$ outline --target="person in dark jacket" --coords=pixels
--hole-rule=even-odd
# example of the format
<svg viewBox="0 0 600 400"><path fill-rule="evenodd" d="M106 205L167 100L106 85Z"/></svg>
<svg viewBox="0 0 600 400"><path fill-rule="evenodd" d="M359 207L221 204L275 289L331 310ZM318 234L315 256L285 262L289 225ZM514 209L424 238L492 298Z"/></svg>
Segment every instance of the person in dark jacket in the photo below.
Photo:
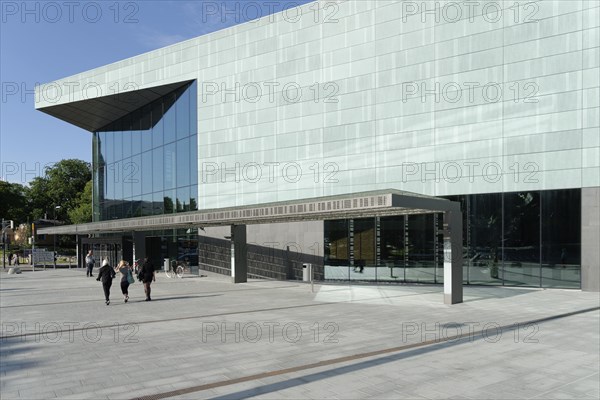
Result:
<svg viewBox="0 0 600 400"><path fill-rule="evenodd" d="M150 260L146 257L142 266L140 274L144 286L144 290L146 295L146 301L151 301L151 282L155 281L155 274L154 267Z"/></svg>
<svg viewBox="0 0 600 400"><path fill-rule="evenodd" d="M109 261L105 259L102 264L102 267L99 269L97 281L102 281L103 288L106 301L106 305L110 305L110 288L112 284L112 281L116 274L113 268L109 266L108 262Z"/></svg>

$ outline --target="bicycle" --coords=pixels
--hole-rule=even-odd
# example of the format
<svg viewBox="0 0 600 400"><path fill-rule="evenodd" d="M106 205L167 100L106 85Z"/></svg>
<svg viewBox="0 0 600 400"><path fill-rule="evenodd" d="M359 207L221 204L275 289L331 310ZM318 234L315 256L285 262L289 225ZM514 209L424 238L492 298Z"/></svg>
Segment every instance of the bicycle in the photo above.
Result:
<svg viewBox="0 0 600 400"><path fill-rule="evenodd" d="M175 276L181 279L183 277L184 273L189 272L189 266L187 262L186 261L178 262L174 261L176 260L172 260L169 266L169 269L164 271L166 276L169 278L174 278Z"/></svg>

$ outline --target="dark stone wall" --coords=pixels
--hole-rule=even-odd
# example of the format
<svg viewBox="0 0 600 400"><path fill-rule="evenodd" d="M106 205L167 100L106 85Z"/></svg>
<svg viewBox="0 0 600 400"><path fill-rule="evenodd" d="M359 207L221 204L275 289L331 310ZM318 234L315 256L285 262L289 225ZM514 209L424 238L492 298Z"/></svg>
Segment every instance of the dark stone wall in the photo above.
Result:
<svg viewBox="0 0 600 400"><path fill-rule="evenodd" d="M302 280L302 263L313 263L315 280L324 280L323 257L284 250L250 244L248 244L248 278L262 278L278 280ZM230 240L199 236L199 257L200 267L205 270L225 275L231 275Z"/></svg>
<svg viewBox="0 0 600 400"><path fill-rule="evenodd" d="M227 275L231 275L231 267L230 240L219 239L203 236L198 236L199 256L199 265L201 269L211 272Z"/></svg>

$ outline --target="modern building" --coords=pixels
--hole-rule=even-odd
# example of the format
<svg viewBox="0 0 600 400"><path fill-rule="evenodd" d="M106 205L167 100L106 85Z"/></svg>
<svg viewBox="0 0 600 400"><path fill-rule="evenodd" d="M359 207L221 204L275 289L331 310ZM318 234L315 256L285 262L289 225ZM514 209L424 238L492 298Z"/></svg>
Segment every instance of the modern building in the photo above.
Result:
<svg viewBox="0 0 600 400"><path fill-rule="evenodd" d="M162 258L186 259L216 273L232 274L232 232L247 240L247 272L251 277L301 279L303 262L314 263L317 279L436 283L444 281L444 236L462 224L462 252L458 244L463 283L600 290L600 4L590 0L518 2L415 2L395 0L319 1L313 2L40 86L37 90L36 108L93 134L94 223L46 230L80 235L81 251L94 246L112 257L136 258L143 253L162 263ZM459 203L463 221L453 224L446 213ZM242 232L228 226L248 223Z"/></svg>

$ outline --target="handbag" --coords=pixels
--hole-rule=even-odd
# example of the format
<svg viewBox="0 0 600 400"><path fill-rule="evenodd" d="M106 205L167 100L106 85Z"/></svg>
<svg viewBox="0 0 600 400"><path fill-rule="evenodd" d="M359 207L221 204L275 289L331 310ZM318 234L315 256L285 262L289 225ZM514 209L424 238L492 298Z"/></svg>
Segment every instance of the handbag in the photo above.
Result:
<svg viewBox="0 0 600 400"><path fill-rule="evenodd" d="M127 280L129 284L133 284L135 281L132 274L131 270L128 270L127 273Z"/></svg>

